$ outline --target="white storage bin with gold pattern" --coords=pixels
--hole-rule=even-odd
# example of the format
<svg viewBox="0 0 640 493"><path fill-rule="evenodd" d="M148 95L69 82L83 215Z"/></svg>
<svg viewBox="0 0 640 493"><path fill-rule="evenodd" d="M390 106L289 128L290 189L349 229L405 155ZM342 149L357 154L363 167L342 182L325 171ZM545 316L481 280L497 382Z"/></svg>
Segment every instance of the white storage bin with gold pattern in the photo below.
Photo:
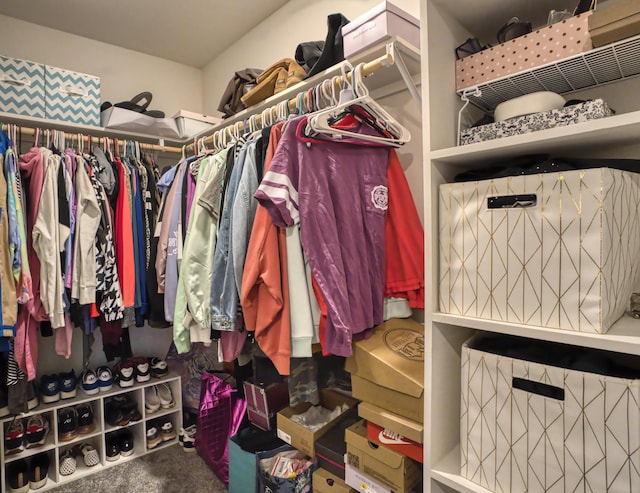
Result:
<svg viewBox="0 0 640 493"><path fill-rule="evenodd" d="M640 174L608 168L582 170L517 176L470 182L444 184L440 186L439 206L440 252L440 312L471 317L583 332L605 333L628 307L630 294L640 286Z"/></svg>

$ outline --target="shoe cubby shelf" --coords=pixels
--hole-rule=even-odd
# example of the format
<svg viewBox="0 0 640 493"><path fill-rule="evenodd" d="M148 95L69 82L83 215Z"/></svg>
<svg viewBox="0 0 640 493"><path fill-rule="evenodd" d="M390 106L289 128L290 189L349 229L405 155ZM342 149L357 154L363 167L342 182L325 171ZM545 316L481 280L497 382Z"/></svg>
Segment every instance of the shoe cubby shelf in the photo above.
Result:
<svg viewBox="0 0 640 493"><path fill-rule="evenodd" d="M89 475L177 443L177 431L182 425L182 403L181 380L178 375L171 373L165 377L156 378L122 389L115 383L110 390L90 395L82 392L80 384L75 397L50 403L43 403L26 413L1 419L3 438L0 448L0 457L2 457L2 477L0 493L11 492L9 477L12 468L20 461L24 460L27 464L34 456L45 453L49 456L48 482L37 491L44 491ZM20 452L5 456L5 446L4 435L14 419L21 419L26 424L28 418L40 414L45 415L49 424L49 431L44 444L30 448L26 448ZM62 440L59 434L58 415L66 408L75 408L82 404L90 404L93 411L95 429L87 433L78 435L69 440ZM104 405L118 395L135 403L141 419L130 422L123 426L113 426L108 423ZM90 443L97 451L101 462L94 466L87 466L81 454L76 455L76 470L70 475L61 475L59 463L64 453L84 443ZM173 404L149 414L145 409L145 391L160 384L165 384L170 388L173 399ZM107 449L108 443L122 434L126 430L133 438L133 452L129 455L121 455L115 460L107 460ZM153 448L148 448L146 430L156 422L171 421L175 436L170 439L163 440Z"/></svg>
<svg viewBox="0 0 640 493"><path fill-rule="evenodd" d="M539 67L496 79L491 81L457 91L460 96L466 93L470 103L486 111L492 111L501 102L537 91L550 91L563 94L622 80L640 74L640 36L635 36L558 61L546 64Z"/></svg>

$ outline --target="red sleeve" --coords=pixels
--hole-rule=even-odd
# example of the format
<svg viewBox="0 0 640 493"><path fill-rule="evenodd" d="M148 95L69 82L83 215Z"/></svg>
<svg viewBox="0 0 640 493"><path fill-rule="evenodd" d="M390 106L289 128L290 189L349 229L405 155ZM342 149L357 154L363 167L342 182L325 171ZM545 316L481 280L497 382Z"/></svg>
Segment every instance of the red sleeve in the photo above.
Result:
<svg viewBox="0 0 640 493"><path fill-rule="evenodd" d="M403 170L398 159L396 152L391 150L387 171L389 203L385 223L385 297L395 297L408 299L411 308L424 309L424 231Z"/></svg>

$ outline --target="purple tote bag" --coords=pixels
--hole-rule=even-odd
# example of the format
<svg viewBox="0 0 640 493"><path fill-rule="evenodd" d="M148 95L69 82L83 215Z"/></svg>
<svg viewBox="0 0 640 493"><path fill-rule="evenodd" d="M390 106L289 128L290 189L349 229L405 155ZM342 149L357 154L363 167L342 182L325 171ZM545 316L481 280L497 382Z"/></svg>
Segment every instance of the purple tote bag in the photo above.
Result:
<svg viewBox="0 0 640 493"><path fill-rule="evenodd" d="M201 391L195 446L198 453L224 484L228 486L229 465L228 463L229 443L230 438L237 433L246 411L246 401L236 397L236 391L231 385L212 373L205 371L202 376Z"/></svg>

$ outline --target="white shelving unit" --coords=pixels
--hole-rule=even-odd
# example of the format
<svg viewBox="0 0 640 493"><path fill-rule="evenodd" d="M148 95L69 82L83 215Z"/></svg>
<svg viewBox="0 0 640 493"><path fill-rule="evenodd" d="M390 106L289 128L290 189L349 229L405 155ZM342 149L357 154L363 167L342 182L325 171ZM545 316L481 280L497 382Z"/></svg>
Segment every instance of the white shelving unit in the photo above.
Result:
<svg viewBox="0 0 640 493"><path fill-rule="evenodd" d="M455 48L472 35L484 42L496 43L488 34L495 33L512 15L531 21L535 26L544 24L549 9L574 9L577 2L569 0L530 2L451 0L427 0L422 3L421 18L423 66L423 141L425 212L427 305L425 315L425 434L424 491L438 493L491 493L486 489L460 476L460 427L461 347L464 341L478 332L506 334L640 356L640 321L625 315L605 334L590 334L508 323L440 313L438 297L439 263L438 191L441 184L451 182L460 171L496 166L500 160L528 154L549 154L571 157L640 157L640 112L635 101L640 79L632 76L640 74L639 55L627 55L640 47L640 36L541 68L481 85L482 96L470 100L478 107L491 111L502 100L539 90L549 89L558 92L577 91L575 98L601 96L606 102L613 101L618 114L605 119L458 147L456 146L457 114L463 104L455 88ZM552 84L558 72L566 84L562 90ZM567 85L566 70L571 70L571 80L582 81ZM545 80L541 72L553 75Z"/></svg>
<svg viewBox="0 0 640 493"><path fill-rule="evenodd" d="M181 379L173 373L161 379L154 378L145 383L136 383L133 387L121 388L115 384L111 390L88 396L78 387L76 397L62 400L49 404L41 404L28 413L24 413L16 417L11 416L1 420L3 435L14 419L22 419L25 423L30 416L43 414L49 422L49 430L45 445L27 449L20 453L6 456L4 440L0 446L0 457L2 457L2 479L0 493L11 491L8 481L7 470L17 461L29 458L41 453L47 453L50 461L48 472L49 478L45 486L37 491L44 491L92 474L113 466L178 443L177 432L182 425L182 416ZM58 415L63 409L88 403L92 406L96 428L93 432L78 436L72 440L64 441L60 439L58 431ZM136 402L142 418L123 426L111 426L106 422L104 409L106 400L117 395L126 395ZM65 451L74 446L86 442L91 444L97 449L101 462L95 466L87 467L81 457L76 457L78 469L72 474L67 476L60 474L59 467L60 458ZM134 438L134 454L113 461L106 460L106 441L109 434L116 433L124 429L130 430ZM173 397L173 406L150 414L145 411L145 389L161 383L169 384ZM152 449L147 449L146 436L146 429L153 421L171 419L177 438L163 442Z"/></svg>
<svg viewBox="0 0 640 493"><path fill-rule="evenodd" d="M630 38L561 60L505 77L499 78L458 92L459 96L466 92L471 93L479 89L479 95L468 94L469 100L478 107L490 112L501 102L526 94L538 91L550 91L563 94L614 82L640 74L640 35Z"/></svg>

